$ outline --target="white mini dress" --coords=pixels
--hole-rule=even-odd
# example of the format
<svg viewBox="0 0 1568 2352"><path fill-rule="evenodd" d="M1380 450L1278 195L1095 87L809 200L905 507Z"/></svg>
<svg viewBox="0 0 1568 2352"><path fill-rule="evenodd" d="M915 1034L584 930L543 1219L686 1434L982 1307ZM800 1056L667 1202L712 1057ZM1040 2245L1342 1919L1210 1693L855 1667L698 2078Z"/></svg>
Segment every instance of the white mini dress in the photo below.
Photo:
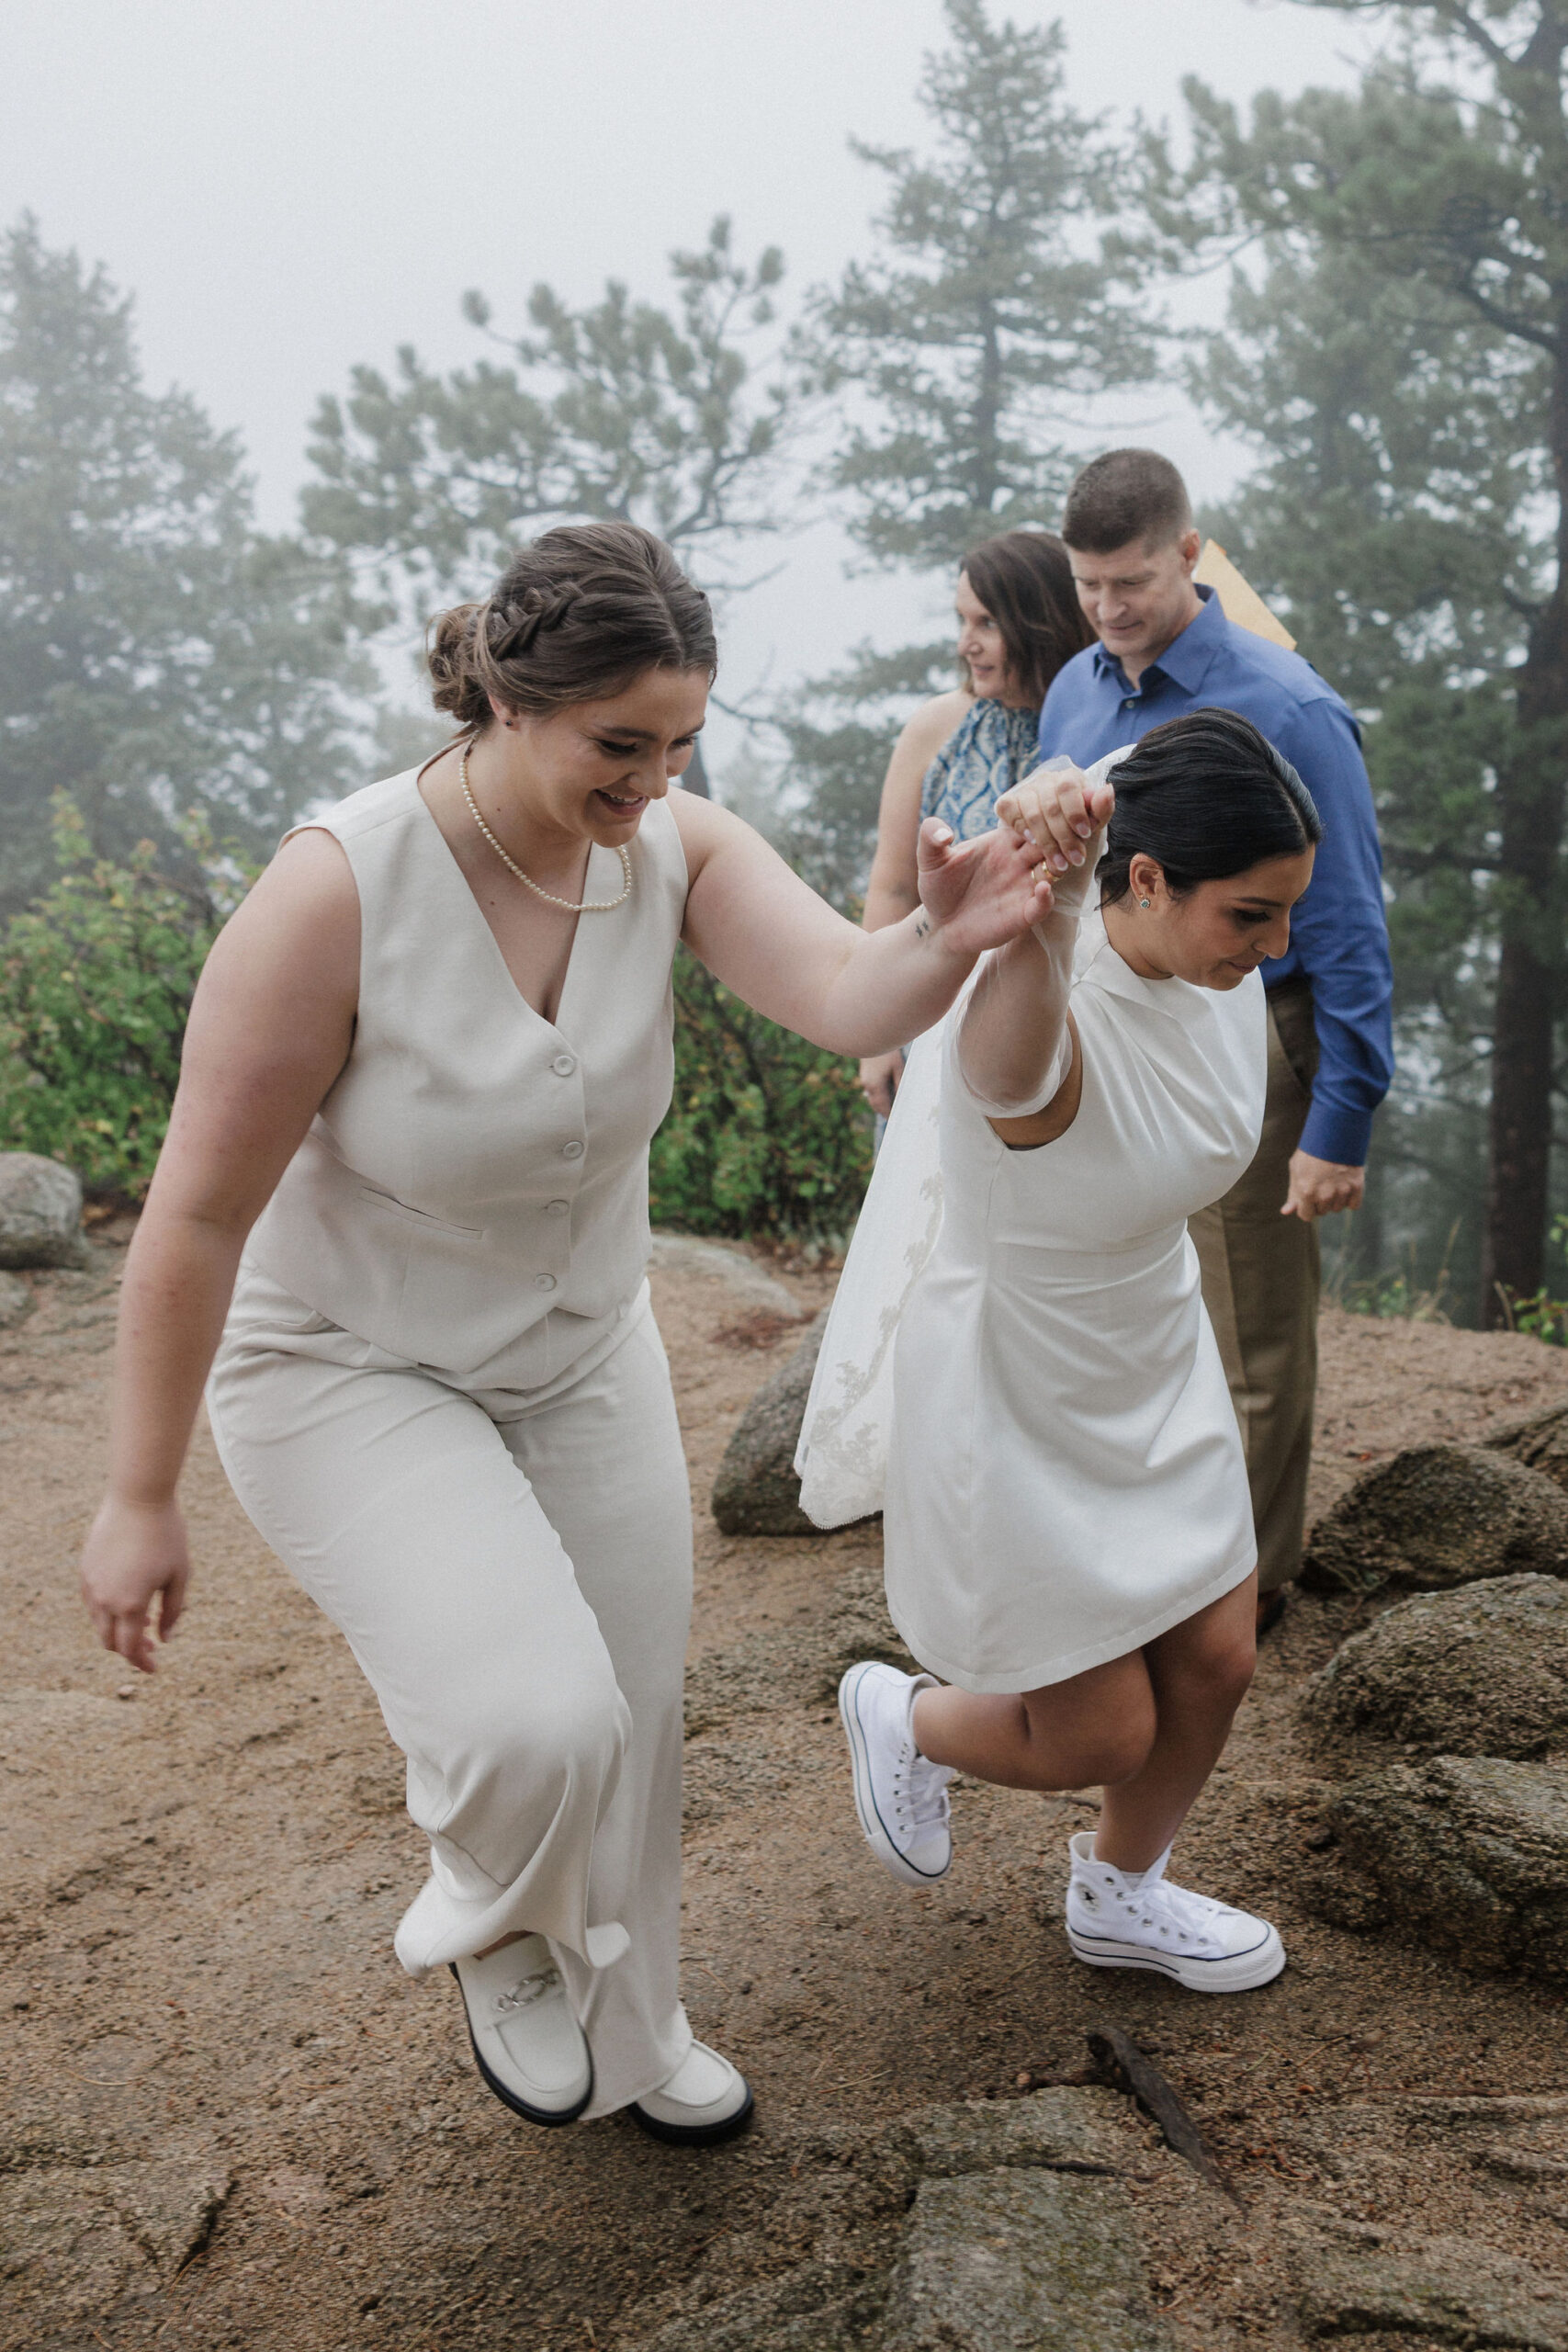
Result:
<svg viewBox="0 0 1568 2352"><path fill-rule="evenodd" d="M997 1137L958 1069L956 1016L941 1050L941 1234L903 1302L894 1342L885 1499L887 1600L894 1622L917 1658L940 1678L976 1693L1015 1693L1057 1682L1135 1649L1225 1594L1251 1573L1256 1552L1243 1449L1185 1220L1231 1188L1256 1154L1264 1110L1267 1011L1256 974L1227 993L1136 976L1088 917L1070 999L1084 1057L1081 1104L1071 1129L1045 1147L1011 1150Z"/></svg>

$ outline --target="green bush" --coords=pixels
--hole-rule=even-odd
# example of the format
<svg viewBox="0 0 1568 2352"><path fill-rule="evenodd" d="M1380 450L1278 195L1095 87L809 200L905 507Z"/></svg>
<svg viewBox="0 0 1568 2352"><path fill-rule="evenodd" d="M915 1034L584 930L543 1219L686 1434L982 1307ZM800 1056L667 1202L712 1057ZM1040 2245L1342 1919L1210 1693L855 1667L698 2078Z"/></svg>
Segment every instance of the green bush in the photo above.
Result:
<svg viewBox="0 0 1568 2352"><path fill-rule="evenodd" d="M125 865L93 857L80 815L62 798L54 808L54 836L62 873L34 905L8 922L0 951L0 1147L42 1153L75 1167L88 1189L140 1198L146 1191L165 1131L178 1075L180 1047L194 987L224 911L209 897L175 889L153 871L153 848L144 843Z"/></svg>
<svg viewBox="0 0 1568 2352"><path fill-rule="evenodd" d="M90 1190L139 1198L145 1193L166 1130L191 997L209 948L245 877L226 892L223 863L208 839L190 842L212 884L209 895L189 895L159 876L146 844L125 865L93 857L78 812L63 800L54 809L61 876L32 907L8 922L0 949L0 1148L38 1151L73 1165ZM682 950L676 967L676 1072L673 1105L651 1148L653 1219L697 1232L817 1238L844 1233L857 1214L873 1160L870 1125L852 1064L818 1050L753 1013Z"/></svg>
<svg viewBox="0 0 1568 2352"><path fill-rule="evenodd" d="M809 1045L750 1011L682 949L676 964L675 1083L671 1107L651 1149L651 1206L654 1222L700 1233L818 1238L844 1234L858 1213L872 1166L872 1130L854 1064Z"/></svg>

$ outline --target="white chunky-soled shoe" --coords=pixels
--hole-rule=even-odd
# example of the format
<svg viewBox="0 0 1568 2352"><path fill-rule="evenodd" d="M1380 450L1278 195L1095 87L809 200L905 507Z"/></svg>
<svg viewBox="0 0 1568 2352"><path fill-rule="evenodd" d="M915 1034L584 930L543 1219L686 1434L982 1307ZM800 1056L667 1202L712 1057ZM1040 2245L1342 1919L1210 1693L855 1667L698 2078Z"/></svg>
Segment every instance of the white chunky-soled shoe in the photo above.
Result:
<svg viewBox="0 0 1568 2352"><path fill-rule="evenodd" d="M728 2060L704 2043L694 2041L683 2062L666 2083L630 2106L633 2120L653 2137L676 2145L707 2145L729 2139L743 2128L753 2110L753 2097L745 2077Z"/></svg>
<svg viewBox="0 0 1568 2352"><path fill-rule="evenodd" d="M592 2068L586 2040L570 2007L561 1977L544 1938L531 1935L505 1944L484 1958L465 1957L452 1963L465 2003L471 2042L480 2075L492 2093L517 2114L547 2127L572 2122L584 2111L592 2091Z"/></svg>
<svg viewBox="0 0 1568 2352"><path fill-rule="evenodd" d="M839 1708L850 1747L855 1806L865 1839L892 1877L919 1887L939 1882L947 1872L953 1857L947 1785L953 1772L921 1757L915 1743L911 1719L915 1696L921 1688L938 1687L931 1675L908 1676L885 1662L863 1661L847 1669L839 1687Z"/></svg>
<svg viewBox="0 0 1568 2352"><path fill-rule="evenodd" d="M1170 1883L1163 1877L1166 1857L1142 1875L1128 1875L1094 1857L1095 1832L1084 1831L1070 1838L1071 1871L1066 1900L1066 1928L1070 1947L1077 1959L1094 1966L1141 1968L1168 1975L1190 1989L1216 1994L1251 1990L1272 1980L1285 1966L1285 1952L1277 1929L1262 1918Z"/></svg>

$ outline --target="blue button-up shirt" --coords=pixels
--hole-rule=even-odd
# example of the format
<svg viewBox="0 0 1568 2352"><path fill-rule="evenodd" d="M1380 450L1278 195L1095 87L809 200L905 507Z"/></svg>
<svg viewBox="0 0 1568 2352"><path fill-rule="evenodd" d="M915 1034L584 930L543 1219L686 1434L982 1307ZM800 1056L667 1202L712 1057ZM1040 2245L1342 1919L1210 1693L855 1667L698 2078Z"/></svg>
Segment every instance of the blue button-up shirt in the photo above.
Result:
<svg viewBox="0 0 1568 2352"><path fill-rule="evenodd" d="M1311 885L1293 912L1290 950L1261 967L1266 988L1304 974L1311 983L1320 1058L1301 1147L1319 1159L1359 1167L1366 1159L1373 1114L1393 1075L1392 978L1375 814L1357 724L1347 706L1302 656L1228 622L1213 590L1200 586L1202 609L1132 687L1118 661L1098 644L1076 655L1059 673L1048 691L1039 727L1042 756L1066 755L1084 768L1168 719L1202 707L1232 709L1249 719L1297 769L1315 801L1325 828Z"/></svg>

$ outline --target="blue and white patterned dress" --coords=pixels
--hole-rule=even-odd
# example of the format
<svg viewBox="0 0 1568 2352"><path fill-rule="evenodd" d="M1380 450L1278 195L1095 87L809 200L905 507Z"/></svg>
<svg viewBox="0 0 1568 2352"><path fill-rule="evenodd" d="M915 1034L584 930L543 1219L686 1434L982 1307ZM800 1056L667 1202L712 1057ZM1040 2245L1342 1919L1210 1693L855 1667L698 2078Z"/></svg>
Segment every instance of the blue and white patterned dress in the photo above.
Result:
<svg viewBox="0 0 1568 2352"><path fill-rule="evenodd" d="M927 770L922 788L920 817L937 816L951 826L957 839L965 840L993 828L996 802L1038 763L1039 711L1029 708L1010 708L995 697L977 700Z"/></svg>

